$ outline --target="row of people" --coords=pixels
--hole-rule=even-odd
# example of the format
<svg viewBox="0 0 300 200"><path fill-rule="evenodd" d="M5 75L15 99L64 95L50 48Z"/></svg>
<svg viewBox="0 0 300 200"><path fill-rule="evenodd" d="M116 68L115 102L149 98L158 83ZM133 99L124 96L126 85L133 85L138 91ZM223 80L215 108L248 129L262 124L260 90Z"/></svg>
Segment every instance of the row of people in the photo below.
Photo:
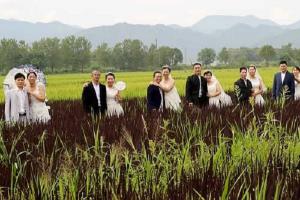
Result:
<svg viewBox="0 0 300 200"><path fill-rule="evenodd" d="M45 93L45 86L37 81L37 75L34 71L27 74L27 80L23 74L19 73L15 75L15 79L17 88L11 90L6 93L5 108L5 115L6 121L37 121L46 122L50 120L48 108L45 103L46 96ZM110 117L123 115L124 111L120 103L121 98L120 92L115 86L115 75L112 73L107 73L105 77L106 81L106 86L100 83L100 71L94 70L91 77L92 79L90 83L84 85L82 96L82 100L84 109L87 113L100 114L105 114ZM193 66L193 74L187 78L185 96L189 106L204 106L206 105L219 107L231 105L232 103L230 96L225 93L220 83L211 71L207 71L201 76L202 65L196 62ZM161 71L154 72L153 79L150 83L147 89L147 106L148 110L163 110L164 108L174 110L181 110L181 100L175 85L175 81L171 75L171 68L168 66L164 66ZM255 66L251 65L248 69L245 67L240 68L240 79L234 83L237 93L237 97L240 102L247 102L252 95L257 105L264 105L265 102L262 95L266 88ZM282 94L283 87L285 90L285 95L291 98L300 99L300 67L294 67L293 73L287 72L287 62L281 60L280 65L280 72L276 74L275 73L272 92L275 100Z"/></svg>

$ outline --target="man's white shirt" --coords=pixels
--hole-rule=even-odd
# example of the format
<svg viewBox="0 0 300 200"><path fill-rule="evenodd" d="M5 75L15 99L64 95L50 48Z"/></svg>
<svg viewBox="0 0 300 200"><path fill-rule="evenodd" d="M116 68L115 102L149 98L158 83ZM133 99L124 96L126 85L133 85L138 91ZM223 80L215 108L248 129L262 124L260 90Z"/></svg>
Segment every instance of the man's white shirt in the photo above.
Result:
<svg viewBox="0 0 300 200"><path fill-rule="evenodd" d="M99 84L96 84L92 83L95 91L96 93L97 98L98 102L98 103L99 108L101 106L100 97L100 88Z"/></svg>

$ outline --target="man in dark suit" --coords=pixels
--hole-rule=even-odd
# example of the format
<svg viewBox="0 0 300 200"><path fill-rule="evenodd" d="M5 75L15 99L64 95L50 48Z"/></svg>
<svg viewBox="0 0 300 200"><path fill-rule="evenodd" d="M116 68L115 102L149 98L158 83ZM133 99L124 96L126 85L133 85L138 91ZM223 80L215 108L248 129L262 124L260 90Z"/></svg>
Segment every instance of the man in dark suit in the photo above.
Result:
<svg viewBox="0 0 300 200"><path fill-rule="evenodd" d="M164 107L165 107L164 102L164 93L157 84L161 83L162 75L160 71L155 71L153 74L153 83L157 83L155 84L150 84L147 89L147 107L148 111L163 111Z"/></svg>
<svg viewBox="0 0 300 200"><path fill-rule="evenodd" d="M253 92L252 87L251 81L246 78L247 76L247 68L245 67L241 67L240 70L240 79L235 82L234 85L234 89L235 87L237 97L240 103L247 103L249 102L249 98L251 97Z"/></svg>
<svg viewBox="0 0 300 200"><path fill-rule="evenodd" d="M83 88L82 97L83 107L86 112L90 114L99 115L100 113L104 115L107 109L106 92L106 86L99 83L100 77L100 72L97 70L93 70L91 76L92 80L88 85Z"/></svg>
<svg viewBox="0 0 300 200"><path fill-rule="evenodd" d="M285 61L281 61L280 64L280 70L281 72L276 73L274 77L272 94L274 99L278 99L280 96L285 95L283 96L287 99L294 99L295 89L294 75L287 70L287 62Z"/></svg>
<svg viewBox="0 0 300 200"><path fill-rule="evenodd" d="M200 63L197 63L193 64L193 75L192 75L187 78L186 85L186 99L190 107L191 106L196 105L201 107L202 106L206 105L208 103L207 90L207 83L206 79L202 76L201 77L201 72L202 66Z"/></svg>

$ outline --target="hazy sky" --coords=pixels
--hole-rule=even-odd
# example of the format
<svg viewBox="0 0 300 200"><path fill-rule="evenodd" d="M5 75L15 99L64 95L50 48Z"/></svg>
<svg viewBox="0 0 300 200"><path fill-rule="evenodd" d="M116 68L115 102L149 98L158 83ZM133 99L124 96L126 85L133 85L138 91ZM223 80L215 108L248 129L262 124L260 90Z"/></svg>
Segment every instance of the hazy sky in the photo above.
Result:
<svg viewBox="0 0 300 200"><path fill-rule="evenodd" d="M121 22L125 22L139 24L178 24L184 26L190 26L202 18L208 15L237 15L241 16L248 15L254 15L261 18L270 19L280 24L288 24L300 20L300 0L205 0L135 0L74 0L0 0L0 18L5 19L16 19L34 22L41 21L41 22L60 21L64 23L86 27L101 25L109 25Z"/></svg>

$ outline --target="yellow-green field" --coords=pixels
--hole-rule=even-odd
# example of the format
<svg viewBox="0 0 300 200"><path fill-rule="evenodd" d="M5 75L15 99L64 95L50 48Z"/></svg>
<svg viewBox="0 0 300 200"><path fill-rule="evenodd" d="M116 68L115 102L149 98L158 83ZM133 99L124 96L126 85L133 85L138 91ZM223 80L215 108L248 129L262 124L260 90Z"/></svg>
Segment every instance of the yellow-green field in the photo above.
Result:
<svg viewBox="0 0 300 200"><path fill-rule="evenodd" d="M90 74L57 74L55 75L47 75L47 95L49 100L70 99L77 99L81 97L82 87L83 83L90 80ZM146 90L147 86L152 79L152 72L120 72L116 74L116 81L121 80L127 82L127 89L123 92L122 97L141 97L146 95ZM216 69L212 71L217 77L225 90L233 90L233 84L239 77L239 69ZM172 76L176 79L176 86L180 94L183 95L184 93L185 82L187 77L192 73L192 70L185 70L181 71L176 71L172 72ZM267 68L260 68L259 71L267 87L271 87L273 79L274 73L278 71L277 67ZM0 87L0 102L4 102L3 87ZM101 76L101 82L104 83L104 73ZM0 81L2 84L4 76L0 76Z"/></svg>

